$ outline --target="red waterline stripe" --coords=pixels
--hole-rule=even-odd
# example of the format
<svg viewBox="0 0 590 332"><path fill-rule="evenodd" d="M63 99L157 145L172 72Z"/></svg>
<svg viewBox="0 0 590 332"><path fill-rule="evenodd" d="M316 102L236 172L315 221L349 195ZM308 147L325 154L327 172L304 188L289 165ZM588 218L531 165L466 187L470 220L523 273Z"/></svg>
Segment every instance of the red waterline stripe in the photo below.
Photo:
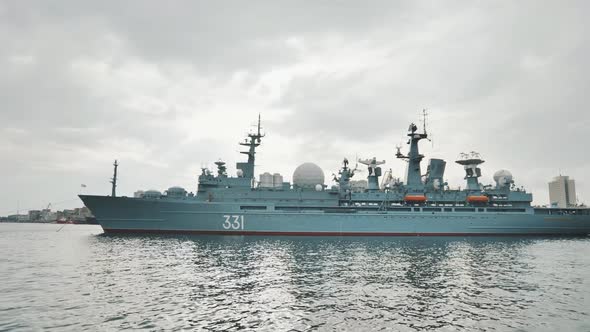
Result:
<svg viewBox="0 0 590 332"><path fill-rule="evenodd" d="M547 236L551 235L564 236L574 236L587 235L582 233L573 234L549 233L413 233L389 232L385 233L367 232L291 232L269 231L218 231L196 230L166 230L144 229L104 229L103 227L104 232L110 234L128 233L153 234L184 234L217 235L249 235L272 236Z"/></svg>

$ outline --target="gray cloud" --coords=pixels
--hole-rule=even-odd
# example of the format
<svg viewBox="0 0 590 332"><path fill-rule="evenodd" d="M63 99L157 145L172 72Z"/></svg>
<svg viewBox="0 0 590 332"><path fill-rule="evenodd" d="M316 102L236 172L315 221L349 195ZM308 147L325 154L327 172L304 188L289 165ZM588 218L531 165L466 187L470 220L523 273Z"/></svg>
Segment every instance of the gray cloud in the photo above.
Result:
<svg viewBox="0 0 590 332"><path fill-rule="evenodd" d="M537 203L547 202L546 182L560 170L576 178L580 197L590 199L587 171L590 161L583 152L589 139L590 116L585 111L586 89L589 85L590 40L584 26L589 5L582 1L545 3L542 7L537 2L495 3L384 1L361 3L351 1L235 2L176 1L169 3L139 1L82 3L78 1L42 2L0 2L0 149L4 188L11 188L0 195L0 214L13 210L17 199L27 208L73 197L82 182L93 192L108 192L111 159L122 158L121 191L130 194L134 189L159 188L180 184L195 190L195 177L201 165L223 158L232 163L240 158L236 143L260 111L268 134L259 153L260 170L279 171L287 175L302 161L315 160L330 174L344 156L362 155L383 157L399 176L404 164L393 160L394 146L402 141L409 122L418 120L418 111L428 107L434 144L423 144L424 152L451 160L462 151L475 149L484 154L487 180L497 168L510 168L518 181L534 191ZM448 174L452 184L463 185L460 167L450 166Z"/></svg>

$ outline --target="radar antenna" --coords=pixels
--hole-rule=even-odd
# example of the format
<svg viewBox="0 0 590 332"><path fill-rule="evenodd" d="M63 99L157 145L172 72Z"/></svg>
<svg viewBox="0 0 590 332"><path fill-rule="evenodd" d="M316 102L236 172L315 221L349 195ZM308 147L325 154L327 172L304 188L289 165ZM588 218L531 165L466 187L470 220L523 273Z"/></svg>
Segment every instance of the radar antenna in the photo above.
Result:
<svg viewBox="0 0 590 332"><path fill-rule="evenodd" d="M214 164L217 166L218 176L221 177L225 177L227 176L225 162L224 162L220 159Z"/></svg>
<svg viewBox="0 0 590 332"><path fill-rule="evenodd" d="M258 121L257 132L258 136L262 137L265 135L261 135L261 114L259 113Z"/></svg>
<svg viewBox="0 0 590 332"><path fill-rule="evenodd" d="M379 165L385 164L385 160L379 161L376 160L376 157L371 158L367 159L358 159L356 160L362 164L369 166L368 167L369 175L373 175L376 174L376 169L377 169Z"/></svg>
<svg viewBox="0 0 590 332"><path fill-rule="evenodd" d="M423 109L422 113L423 127L423 134L427 136L425 137L428 141L432 143L432 147L433 145L432 137L427 137L433 135L427 135L427 129L426 131L427 123L427 118L429 114L427 110L428 109Z"/></svg>
<svg viewBox="0 0 590 332"><path fill-rule="evenodd" d="M406 157L401 153L401 145L396 145L396 157L399 158L404 159L402 160L406 161L408 160L404 158Z"/></svg>
<svg viewBox="0 0 590 332"><path fill-rule="evenodd" d="M375 157L367 159L357 159L359 163L367 165L368 170L369 174L367 178L367 190L371 192L371 191L375 191L379 190L379 186L378 177L382 175L381 170L378 166L384 164L386 160L378 161Z"/></svg>
<svg viewBox="0 0 590 332"><path fill-rule="evenodd" d="M427 109L423 109L422 113L423 121L423 133L426 134L427 134L426 128L427 118L428 114Z"/></svg>

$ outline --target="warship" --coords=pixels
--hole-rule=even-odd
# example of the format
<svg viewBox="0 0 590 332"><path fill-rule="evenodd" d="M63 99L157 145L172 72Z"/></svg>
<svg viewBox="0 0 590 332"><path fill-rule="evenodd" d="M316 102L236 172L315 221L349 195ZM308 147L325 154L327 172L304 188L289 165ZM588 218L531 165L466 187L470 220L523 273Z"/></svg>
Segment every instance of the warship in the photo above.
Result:
<svg viewBox="0 0 590 332"><path fill-rule="evenodd" d="M455 236L498 235L590 235L590 209L582 207L558 208L531 206L532 194L516 186L511 173L503 169L494 174L495 185L480 184L482 157L476 152L462 153L456 163L464 168L466 185L463 189L451 189L444 179L446 163L443 159L430 159L424 173L421 166L424 156L419 151L419 142L428 138L425 120L423 130L419 130L417 125L411 124L407 133L409 150L405 155L398 146L394 157L407 161L407 168L404 181L393 177L391 171L383 172L380 166L386 162L376 158L358 159L354 163L366 165L366 180L356 181L351 180L359 170L344 159L340 170L333 177L334 185L326 186L323 169L312 163L305 163L296 168L291 183L284 181L282 175L265 173L255 177L255 155L263 137L259 115L257 127L239 144L245 147L246 162L236 162L236 176L228 176L225 161L216 161L216 174L207 168L202 168L196 193L188 193L183 187L171 187L163 193L155 190L148 190L132 197L116 196L118 164L115 160L111 196L79 195L106 233L183 233L237 235L368 236Z"/></svg>

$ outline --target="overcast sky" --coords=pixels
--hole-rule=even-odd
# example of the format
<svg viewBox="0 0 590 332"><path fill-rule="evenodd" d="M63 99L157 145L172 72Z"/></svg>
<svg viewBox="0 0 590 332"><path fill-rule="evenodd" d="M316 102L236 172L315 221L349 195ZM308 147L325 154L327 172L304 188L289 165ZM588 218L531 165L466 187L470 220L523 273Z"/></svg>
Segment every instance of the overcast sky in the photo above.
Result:
<svg viewBox="0 0 590 332"><path fill-rule="evenodd" d="M403 176L405 163L394 158L395 146L402 143L410 122L419 120L419 112L426 107L430 114L428 126L434 141L420 144L427 157L440 157L449 161L446 176L452 187L465 186L462 168L453 162L461 152L477 150L484 158L482 183L491 183L495 170L510 169L517 184L533 192L536 204L548 204L547 181L560 173L575 178L579 199L590 202L590 179L588 89L590 85L590 37L588 26L589 1L145 1L20 1L0 0L0 215L14 213L16 209L42 208L51 202L58 209L82 206L76 196L86 183L85 193L109 194L113 159L121 161L118 194L131 196L136 189L165 189L176 184L195 192L200 168L221 158L229 163L229 173L235 173L234 163L243 159L237 144L261 112L266 137L259 149L256 172L281 172L288 180L296 166L309 160L323 167L327 177L338 168L343 157L384 158L396 176Z"/></svg>

